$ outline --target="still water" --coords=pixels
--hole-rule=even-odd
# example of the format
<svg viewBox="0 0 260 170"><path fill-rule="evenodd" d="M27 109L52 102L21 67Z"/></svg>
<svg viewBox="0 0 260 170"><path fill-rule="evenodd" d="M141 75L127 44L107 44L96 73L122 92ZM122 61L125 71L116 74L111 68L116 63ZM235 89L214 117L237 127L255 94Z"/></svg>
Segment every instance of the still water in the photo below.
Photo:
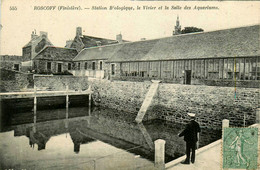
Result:
<svg viewBox="0 0 260 170"><path fill-rule="evenodd" d="M183 138L179 138L177 135L186 125L159 120L147 121L137 125L134 121L136 115L130 115L126 113L104 108L95 108L91 111L86 107L75 108L37 111L36 115L32 112L18 113L5 113L1 121L0 144L0 151L1 169L98 169L150 169L153 167L154 155L154 141L158 139L163 139L166 141L165 150L165 155L166 163L185 154L185 145ZM220 138L221 132L216 130L203 128L200 139L200 147L204 146Z"/></svg>

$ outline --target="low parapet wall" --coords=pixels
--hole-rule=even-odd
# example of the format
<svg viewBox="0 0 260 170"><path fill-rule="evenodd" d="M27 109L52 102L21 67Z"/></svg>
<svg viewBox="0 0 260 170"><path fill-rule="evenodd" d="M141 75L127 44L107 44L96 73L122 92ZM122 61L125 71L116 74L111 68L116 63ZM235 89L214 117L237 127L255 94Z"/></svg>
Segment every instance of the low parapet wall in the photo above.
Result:
<svg viewBox="0 0 260 170"><path fill-rule="evenodd" d="M36 87L46 87L52 90L65 90L67 85L70 88L68 89L79 90L84 90L88 89L88 78L86 77L78 77L70 75L34 75L34 83Z"/></svg>
<svg viewBox="0 0 260 170"><path fill-rule="evenodd" d="M255 123L255 112L259 105L259 89L255 88L244 88L224 87L197 85L189 85L171 84L161 83L159 87L157 94L153 101L152 105L145 116L144 120L156 118L182 123L186 123L188 121L187 112L193 112L197 114L197 119L201 126L206 126L216 128L220 128L222 119L229 119L231 126L237 125L235 126L249 125ZM133 82L119 81L97 80L92 80L88 81L92 86L92 90L100 92L101 101L101 105L134 114L137 114L139 110L151 84L151 82Z"/></svg>

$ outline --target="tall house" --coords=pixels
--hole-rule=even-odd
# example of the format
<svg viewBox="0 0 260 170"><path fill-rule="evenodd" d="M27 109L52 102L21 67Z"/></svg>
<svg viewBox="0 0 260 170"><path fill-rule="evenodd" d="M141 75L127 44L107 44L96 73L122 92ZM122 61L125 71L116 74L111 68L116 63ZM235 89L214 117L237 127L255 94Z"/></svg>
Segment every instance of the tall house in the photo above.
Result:
<svg viewBox="0 0 260 170"><path fill-rule="evenodd" d="M82 33L82 29L81 27L77 27L76 30L76 34L75 38L71 41L67 41L65 47L69 48L73 48L77 50L79 53L82 49L87 48L99 46L102 46L116 44L126 42L128 41L122 40L122 36L120 32L120 34L116 36L116 40L109 39L98 37L91 36L87 35L83 35Z"/></svg>
<svg viewBox="0 0 260 170"><path fill-rule="evenodd" d="M175 26L175 30L173 31L173 35L176 35L181 34L181 27L179 19L179 16L177 16L176 25Z"/></svg>
<svg viewBox="0 0 260 170"><path fill-rule="evenodd" d="M53 46L53 45L48 38L48 33L46 32L40 31L40 35L38 35L37 36L36 31L33 31L31 35L31 39L22 49L22 55L25 60L31 60L43 49L47 46Z"/></svg>

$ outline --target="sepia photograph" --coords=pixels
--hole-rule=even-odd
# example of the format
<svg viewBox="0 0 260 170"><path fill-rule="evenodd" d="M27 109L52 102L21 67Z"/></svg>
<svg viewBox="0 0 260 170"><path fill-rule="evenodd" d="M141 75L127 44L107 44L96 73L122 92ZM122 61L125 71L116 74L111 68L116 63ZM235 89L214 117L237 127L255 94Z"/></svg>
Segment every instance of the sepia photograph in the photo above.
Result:
<svg viewBox="0 0 260 170"><path fill-rule="evenodd" d="M162 1L100 0L96 1L86 0L1 0L0 29L0 170L25 170L58 169L69 170L73 169L86 170L195 170L260 169L260 95L260 2L256 1Z"/></svg>

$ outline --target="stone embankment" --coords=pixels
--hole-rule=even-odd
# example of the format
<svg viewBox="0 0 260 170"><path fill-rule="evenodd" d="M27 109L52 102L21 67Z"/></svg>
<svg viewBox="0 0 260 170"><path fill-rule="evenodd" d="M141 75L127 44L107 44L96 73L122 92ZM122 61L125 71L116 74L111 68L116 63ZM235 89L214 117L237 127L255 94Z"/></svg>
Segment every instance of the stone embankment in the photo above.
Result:
<svg viewBox="0 0 260 170"><path fill-rule="evenodd" d="M157 118L181 123L185 123L188 121L187 112L192 112L197 114L197 119L201 126L205 126L215 128L220 128L222 119L230 119L230 126L246 126L255 123L255 112L259 105L259 89L255 88L243 88L223 87L196 85L189 85L171 84L161 83L159 87L157 94L154 98L151 106L144 118L144 120ZM101 99L101 105L107 107L134 114L137 114L139 110L151 84L151 82L140 82L97 80L92 79L88 81L95 93L99 92Z"/></svg>

